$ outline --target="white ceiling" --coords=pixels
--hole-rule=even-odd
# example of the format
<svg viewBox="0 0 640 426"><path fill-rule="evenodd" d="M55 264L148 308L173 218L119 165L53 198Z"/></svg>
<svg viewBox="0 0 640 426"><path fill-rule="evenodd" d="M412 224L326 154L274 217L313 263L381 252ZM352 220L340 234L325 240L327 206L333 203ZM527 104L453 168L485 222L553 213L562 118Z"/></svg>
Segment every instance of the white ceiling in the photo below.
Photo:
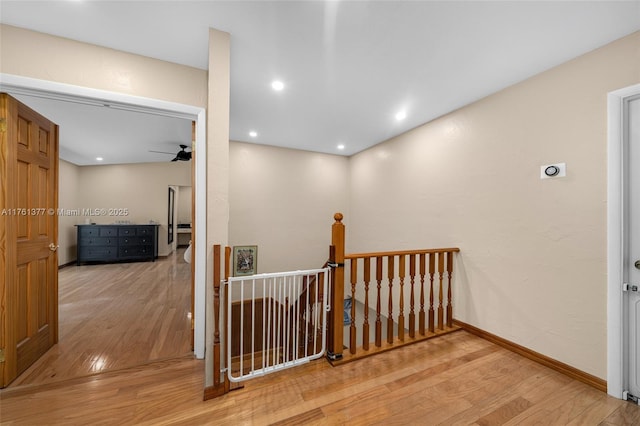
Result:
<svg viewBox="0 0 640 426"><path fill-rule="evenodd" d="M191 120L118 109L56 100L33 96L14 94L14 97L59 125L60 158L78 165L109 164L116 164L171 161L180 149L180 144L191 147ZM148 150L165 152L169 154L152 153ZM103 161L97 161L95 157L102 157Z"/></svg>
<svg viewBox="0 0 640 426"><path fill-rule="evenodd" d="M14 1L0 0L0 22L203 69L208 67L208 27L231 33L231 89L230 138L235 140L345 155L351 155L628 34L640 30L640 1L496 1L267 1ZM174 152L178 144L190 141L190 122L176 119L154 136L148 131L168 119L155 117L139 130L131 126L140 120L105 115L108 109L64 103L51 108L69 116L60 118L62 151L72 162L92 164L96 155L108 156L104 147L113 147L115 152L135 151L124 156L130 161L164 161L168 155L145 158L148 149ZM269 87L274 78L284 82L285 89L277 93ZM394 114L405 109L407 118L397 122ZM256 139L249 136L250 130L258 131Z"/></svg>

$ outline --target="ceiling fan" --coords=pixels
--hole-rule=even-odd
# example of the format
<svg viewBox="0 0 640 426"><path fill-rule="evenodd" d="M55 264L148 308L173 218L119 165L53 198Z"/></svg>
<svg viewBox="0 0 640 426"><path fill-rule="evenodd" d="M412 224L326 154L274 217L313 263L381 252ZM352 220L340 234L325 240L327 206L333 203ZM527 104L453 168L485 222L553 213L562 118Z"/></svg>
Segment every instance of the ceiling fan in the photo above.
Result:
<svg viewBox="0 0 640 426"><path fill-rule="evenodd" d="M180 146L181 150L176 153L174 158L170 161L187 161L191 160L192 156L192 151L188 151L184 150L189 146L181 144L178 146ZM164 154L175 155L174 154L170 152L166 152L149 150L149 152L160 153Z"/></svg>

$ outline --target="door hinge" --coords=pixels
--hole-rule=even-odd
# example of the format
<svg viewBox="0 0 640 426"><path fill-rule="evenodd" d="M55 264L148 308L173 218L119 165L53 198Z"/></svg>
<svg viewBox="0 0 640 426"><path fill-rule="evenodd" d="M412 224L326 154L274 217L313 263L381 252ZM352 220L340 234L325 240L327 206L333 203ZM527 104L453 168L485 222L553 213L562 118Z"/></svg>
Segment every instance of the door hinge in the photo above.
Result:
<svg viewBox="0 0 640 426"><path fill-rule="evenodd" d="M7 130L7 122L6 118L0 118L0 131L1 133L5 133Z"/></svg>
<svg viewBox="0 0 640 426"><path fill-rule="evenodd" d="M638 405L640 405L640 401L639 397L633 395L627 391L623 391L622 395L622 399L625 400L632 402Z"/></svg>
<svg viewBox="0 0 640 426"><path fill-rule="evenodd" d="M4 363L5 361L5 354L4 349L0 348L0 363Z"/></svg>
<svg viewBox="0 0 640 426"><path fill-rule="evenodd" d="M627 283L623 283L623 291L631 291L635 292L639 291L639 287L636 285Z"/></svg>

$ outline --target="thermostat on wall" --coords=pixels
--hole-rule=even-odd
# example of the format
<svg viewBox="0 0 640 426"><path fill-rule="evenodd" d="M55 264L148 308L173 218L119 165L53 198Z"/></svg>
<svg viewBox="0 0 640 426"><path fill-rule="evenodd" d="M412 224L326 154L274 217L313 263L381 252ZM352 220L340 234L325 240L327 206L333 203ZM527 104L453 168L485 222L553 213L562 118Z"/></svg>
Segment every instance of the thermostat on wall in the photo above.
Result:
<svg viewBox="0 0 640 426"><path fill-rule="evenodd" d="M557 163L555 164L543 165L540 169L541 172L540 177L541 179L545 179L561 177L566 177L566 163Z"/></svg>

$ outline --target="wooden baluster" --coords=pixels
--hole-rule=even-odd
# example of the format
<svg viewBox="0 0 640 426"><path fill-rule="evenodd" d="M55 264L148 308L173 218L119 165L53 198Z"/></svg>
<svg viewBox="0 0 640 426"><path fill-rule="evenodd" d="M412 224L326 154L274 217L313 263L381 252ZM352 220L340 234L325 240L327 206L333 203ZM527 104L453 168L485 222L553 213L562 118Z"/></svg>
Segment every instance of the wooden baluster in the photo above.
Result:
<svg viewBox="0 0 640 426"><path fill-rule="evenodd" d="M398 337L400 341L404 341L404 290L405 266L405 255L399 255L399 275L400 283L399 306L398 329Z"/></svg>
<svg viewBox="0 0 640 426"><path fill-rule="evenodd" d="M355 296L357 277L357 259L351 259L351 308L350 312L351 316L350 329L350 353L355 355L356 351L356 328L355 324L356 316L355 318L356 310L355 302L356 300Z"/></svg>
<svg viewBox="0 0 640 426"><path fill-rule="evenodd" d="M394 331L393 322L393 285L393 280L395 271L394 264L395 257L392 255L387 256L388 270L389 294L388 295L388 307L387 330L387 343L392 344L393 342Z"/></svg>
<svg viewBox="0 0 640 426"><path fill-rule="evenodd" d="M376 347L381 347L381 335L382 331L381 314L381 293L382 269L382 257L376 257L376 269L377 291L376 316L376 334L375 343Z"/></svg>
<svg viewBox="0 0 640 426"><path fill-rule="evenodd" d="M224 322L226 331L226 306L224 299L221 299L220 292L221 277L222 273L220 260L221 250L221 245L213 245L213 324L213 385L205 387L203 399L208 400L222 395L230 391L230 383L226 375L221 379L222 364L221 353L224 354L224 347L221 342L220 336L221 310L220 311L221 303L225 308ZM225 336L225 340L230 344L230 336ZM226 368L231 368L226 362L225 363ZM225 279L228 276L225 270ZM227 246L226 250L230 250ZM225 296L228 297L225 291Z"/></svg>
<svg viewBox="0 0 640 426"><path fill-rule="evenodd" d="M415 314L414 310L415 298L414 294L415 274L415 264L416 256L417 255L413 254L409 256L410 264L409 266L411 291L410 292L410 302L409 325L409 336L414 339L415 336Z"/></svg>
<svg viewBox="0 0 640 426"><path fill-rule="evenodd" d="M307 352L305 356L308 354L315 353L316 349L312 344L314 340L314 333L316 333L315 328L315 322L313 321L314 315L314 303L310 303L307 310L305 311L308 318L306 318L304 323L307 331L307 338L305 343Z"/></svg>
<svg viewBox="0 0 640 426"><path fill-rule="evenodd" d="M419 331L421 335L425 336L425 315L424 304L425 300L424 295L424 285L426 270L426 253L420 253L420 279L421 283L420 290L420 302L419 325Z"/></svg>
<svg viewBox="0 0 640 426"><path fill-rule="evenodd" d="M327 315L326 324L326 330L327 352L330 353L331 352L330 348L334 341L334 327L332 322L334 317L333 312L329 312L323 314ZM330 306L333 302L333 297L331 297L331 290L335 285L335 274L331 273L329 275L329 287L328 292L329 300L326 301ZM329 251L329 263L335 262L335 246L330 244ZM321 312L324 310L322 308Z"/></svg>
<svg viewBox="0 0 640 426"><path fill-rule="evenodd" d="M434 302L434 283L435 263L435 259L436 253L429 253L429 265L430 287L430 296L429 319L429 328L428 326L430 332L434 332L435 330Z"/></svg>
<svg viewBox="0 0 640 426"><path fill-rule="evenodd" d="M439 294L438 317L438 328L443 331L444 328L444 319L443 296L443 286L444 264L444 253L440 252L438 255L438 262L439 284Z"/></svg>
<svg viewBox="0 0 640 426"><path fill-rule="evenodd" d="M366 257L364 260L364 287L365 291L364 302L364 311L363 334L362 345L364 350L369 350L369 327L368 314L369 308L368 297L370 277L370 258Z"/></svg>
<svg viewBox="0 0 640 426"><path fill-rule="evenodd" d="M214 387L218 387L221 383L220 379L221 365L220 324L220 289L221 267L220 263L221 245L213 245L213 255L214 271L213 275L214 305L214 330L213 353L213 379Z"/></svg>
<svg viewBox="0 0 640 426"><path fill-rule="evenodd" d="M452 296L452 291L451 282L452 278L453 258L453 252L447 252L447 262L448 284L448 288L447 319L447 326L452 328L453 324L453 319Z"/></svg>

